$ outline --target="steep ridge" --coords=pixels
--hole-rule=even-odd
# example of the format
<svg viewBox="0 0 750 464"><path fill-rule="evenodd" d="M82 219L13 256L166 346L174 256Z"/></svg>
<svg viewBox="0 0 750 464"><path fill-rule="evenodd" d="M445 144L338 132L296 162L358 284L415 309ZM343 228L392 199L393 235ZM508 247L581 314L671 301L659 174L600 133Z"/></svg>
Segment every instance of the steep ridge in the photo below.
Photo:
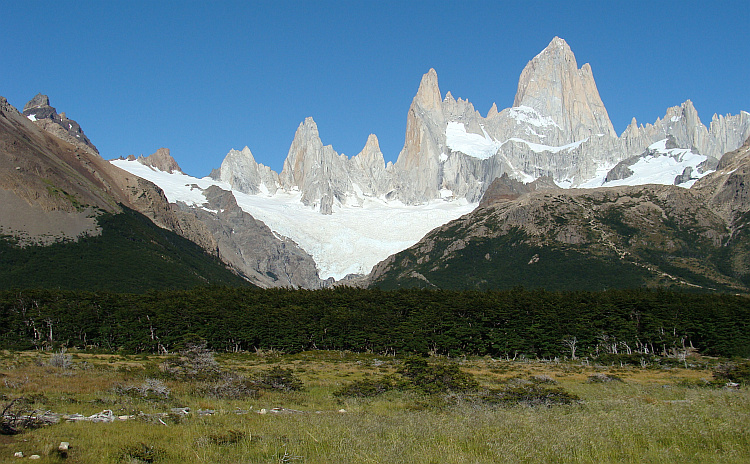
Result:
<svg viewBox="0 0 750 464"><path fill-rule="evenodd" d="M318 208L322 213L330 214L336 205L361 204L362 198L368 196L418 205L434 200L464 199L476 203L494 179L504 174L525 183L546 175L563 187L594 187L621 183L640 184L655 181L650 172L648 180L640 178L639 171L628 171L626 167L654 158L653 144L669 139L673 149L689 150L692 155L705 157L700 165L685 163L678 174L656 177L658 182L688 186L699 177L713 170L723 153L738 148L750 134L750 113L713 117L709 128L703 125L691 101L667 110L665 117L645 126L639 126L635 119L618 138L598 91L589 63L579 67L573 52L563 39L555 37L546 48L530 61L522 71L512 107L499 111L495 103L484 118L468 100L457 99L449 92L442 98L436 71L432 68L423 76L407 115L404 145L395 163L386 166L379 149L367 143L369 169L322 144L317 126L310 117L300 124L280 175L256 164L247 150L230 152L219 170L212 176L250 194L300 191L303 204ZM676 158L676 153L659 153Z"/></svg>
<svg viewBox="0 0 750 464"><path fill-rule="evenodd" d="M38 94L33 99L26 103L23 109L23 114L42 128L62 139L82 149L98 154L97 149L84 133L80 126L76 121L67 118L65 113L58 114L55 108L50 106L48 95Z"/></svg>
<svg viewBox="0 0 750 464"><path fill-rule="evenodd" d="M37 125L19 112L0 97L0 229L0 281L3 288L46 286L124 291L144 291L149 288L181 288L210 283L241 285L245 282L197 245L172 231L207 237L204 246L210 248L211 238L198 222L171 208L159 187L115 167L87 148L72 144L43 129L47 125ZM159 227L138 210L145 212L152 218L171 226L169 230Z"/></svg>
<svg viewBox="0 0 750 464"><path fill-rule="evenodd" d="M407 286L450 288L507 288L519 285L552 289L597 289L633 286L675 286L685 288L742 292L750 291L750 188L750 141L749 137L740 148L722 156L715 171L703 176L689 189L666 185L651 185L588 189L556 189L546 181L544 188L518 182L505 175L493 182L476 210L433 231L417 244L377 264L364 284L388 288Z"/></svg>
<svg viewBox="0 0 750 464"><path fill-rule="evenodd" d="M264 288L281 287L315 289L323 287L328 283L321 280L312 257L291 240L276 235L262 222L254 218L239 207L232 192L213 185L203 191L206 201L201 207L191 206L181 202L178 203L182 210L193 215L202 223L206 225L218 243L218 256L254 284Z"/></svg>
<svg viewBox="0 0 750 464"><path fill-rule="evenodd" d="M412 286L463 289L487 289L510 288L518 285L551 289L576 289L597 290L615 287L668 286L729 291L746 291L750 289L741 269L726 264L727 258L738 249L731 240L732 232L722 217L690 190L674 186L648 185L611 188L531 191L516 198L497 198L472 212L433 231L416 245L377 264L369 278L368 285L389 288Z"/></svg>
<svg viewBox="0 0 750 464"><path fill-rule="evenodd" d="M175 172L184 173L174 158L172 157L168 148L159 148L156 152L146 157L142 156L142 155L135 159L142 164L153 167L161 171L170 173Z"/></svg>

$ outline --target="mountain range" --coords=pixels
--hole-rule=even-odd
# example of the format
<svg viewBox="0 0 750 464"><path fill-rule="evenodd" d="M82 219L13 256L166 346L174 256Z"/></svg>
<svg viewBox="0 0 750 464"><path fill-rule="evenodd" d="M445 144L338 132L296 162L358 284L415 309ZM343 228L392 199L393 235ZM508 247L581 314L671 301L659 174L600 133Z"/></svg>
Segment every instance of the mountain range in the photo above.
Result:
<svg viewBox="0 0 750 464"><path fill-rule="evenodd" d="M166 148L146 157L131 157L105 162L79 125L51 107L46 96L37 94L20 113L2 100L1 233L26 246L76 241L102 233L97 221L102 214L119 214L125 210L145 215L158 226L190 240L247 281L262 287L318 288L342 283L379 287L498 288L519 285L553 288L608 288L614 286L672 286L746 292L748 243L743 231L749 206L744 185L750 134L750 114L715 116L706 128L689 100L666 111L665 117L645 126L633 121L618 137L611 123L588 64L579 67L566 41L556 38L522 70L513 106L499 111L495 103L483 117L469 101L440 92L436 70L429 70L422 78L407 115L405 143L395 163L385 163L376 135L370 135L360 153L350 158L323 144L315 121L309 117L299 125L280 173L256 162L249 148L231 150L209 178L199 179L184 174Z"/></svg>

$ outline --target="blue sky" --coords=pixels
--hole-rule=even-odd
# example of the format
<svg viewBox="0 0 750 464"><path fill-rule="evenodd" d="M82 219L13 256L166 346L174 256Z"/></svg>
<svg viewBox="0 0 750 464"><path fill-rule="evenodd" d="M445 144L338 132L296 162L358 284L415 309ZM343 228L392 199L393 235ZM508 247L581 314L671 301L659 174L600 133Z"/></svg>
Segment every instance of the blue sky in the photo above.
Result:
<svg viewBox="0 0 750 464"><path fill-rule="evenodd" d="M468 99L484 115L494 101L501 109L512 105L521 69L557 35L567 40L580 66L589 61L602 99L619 134L634 116L642 124L663 116L667 108L691 98L706 125L713 115L750 111L750 41L747 36L750 2L663 2L409 1L308 1L204 2L145 1L7 1L2 8L0 94L19 109L38 92L49 95L52 106L78 121L105 158L152 153L159 147L168 147L185 172L201 177L220 164L229 149L249 146L257 160L279 172L298 125L309 115L317 122L323 143L351 157L360 151L370 133L377 134L386 160L394 161L403 145L407 112L422 75L433 67L437 70L441 92Z"/></svg>

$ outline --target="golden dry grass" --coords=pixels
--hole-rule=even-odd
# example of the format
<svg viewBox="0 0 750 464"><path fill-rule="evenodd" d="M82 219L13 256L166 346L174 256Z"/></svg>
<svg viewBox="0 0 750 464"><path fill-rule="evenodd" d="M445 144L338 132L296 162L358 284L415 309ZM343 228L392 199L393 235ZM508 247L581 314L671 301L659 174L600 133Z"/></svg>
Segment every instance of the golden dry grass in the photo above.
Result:
<svg viewBox="0 0 750 464"><path fill-rule="evenodd" d="M46 401L32 406L57 412L90 414L105 409L154 412L178 405L217 411L212 416L165 417L164 422L132 420L108 424L62 423L0 440L0 462L20 462L12 456L15 451L42 455L40 462L64 462L53 455L59 441L69 441L73 448L66 462L87 463L138 462L127 452L142 443L157 450L157 462L218 463L480 463L513 462L591 463L750 462L750 391L690 386L712 374L706 369L647 369L580 366L572 363L512 362L481 358L461 360L461 367L489 387L514 377L548 376L583 400L581 404L567 406L490 408L466 402L448 405L439 398L427 398L408 392L391 392L373 399L336 399L332 394L338 387L354 380L395 372L397 359L367 354L312 352L288 356L220 355L221 366L250 373L277 365L291 369L304 381L305 389L299 392L267 392L257 398L225 400L197 396L194 382L167 381L173 399L160 404L114 394L112 385L142 382L147 368L163 358L75 354L75 369L68 371L44 366L44 358L35 353L5 354L1 362L0 393L7 398L24 395L44 395ZM588 383L588 376L598 372L619 376L624 382ZM288 414L258 414L258 410L280 407L302 411ZM85 360L89 368L79 368Z"/></svg>

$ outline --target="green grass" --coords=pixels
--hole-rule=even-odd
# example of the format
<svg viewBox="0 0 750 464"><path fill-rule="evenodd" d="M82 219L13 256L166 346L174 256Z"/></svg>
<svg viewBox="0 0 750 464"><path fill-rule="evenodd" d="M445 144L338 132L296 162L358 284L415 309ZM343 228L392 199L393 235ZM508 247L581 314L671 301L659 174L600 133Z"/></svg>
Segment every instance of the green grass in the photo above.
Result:
<svg viewBox="0 0 750 464"><path fill-rule="evenodd" d="M350 381L395 373L403 361L392 357L341 352L307 352L294 355L224 354L218 357L222 367L249 374L275 366L292 369L306 387L298 392L267 391L247 400L221 400L196 395L196 382L164 380L172 392L170 400L162 403L116 394L113 385L141 383L147 374L143 366L158 364L163 358L157 357L74 354L72 370L47 367L48 354L24 353L6 354L2 360L0 392L5 398L36 395L40 402L32 407L59 412L91 414L111 408L116 414L135 411L158 412L176 405L217 411L213 416L164 417L165 426L156 421L130 420L108 424L62 423L0 439L0 462L19 462L12 453L41 454L41 462L64 462L53 454L60 441L70 441L72 448L67 462L86 463L144 462L132 460L139 450L151 450L156 462L217 463L483 463L512 462L589 463L614 462L634 463L711 462L738 463L750 461L750 389L731 390L691 386L712 375L709 370L612 368L584 366L572 363L515 362L483 358L463 359L459 364L462 371L473 374L483 387L494 387L510 379L544 374L555 380L558 386L582 398L580 404L546 407L490 407L459 401L446 402L442 396L426 396L413 391L391 391L371 399L336 399L332 393ZM597 372L619 376L625 382L589 383L587 378ZM258 414L258 410L277 407L302 411L288 414ZM248 413L235 414L238 407Z"/></svg>

